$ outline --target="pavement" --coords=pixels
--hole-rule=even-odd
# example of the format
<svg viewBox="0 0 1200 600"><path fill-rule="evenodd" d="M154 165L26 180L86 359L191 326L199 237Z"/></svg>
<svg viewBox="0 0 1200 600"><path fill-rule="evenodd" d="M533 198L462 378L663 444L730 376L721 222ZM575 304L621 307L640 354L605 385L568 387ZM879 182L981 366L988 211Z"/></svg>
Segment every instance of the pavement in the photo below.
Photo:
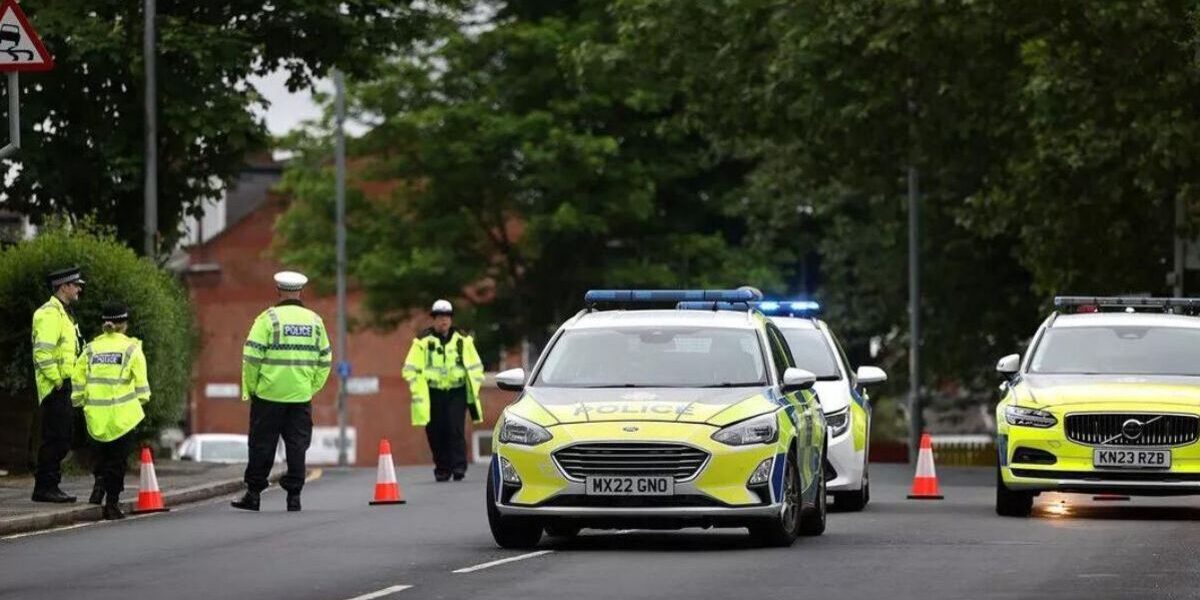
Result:
<svg viewBox="0 0 1200 600"><path fill-rule="evenodd" d="M93 486L93 478L90 474L65 476L60 487L68 494L77 496L77 502L70 504L35 503L29 500L34 484L32 476L0 476L0 536L32 531L73 524L78 522L99 520L101 516L100 508L86 503ZM227 465L168 460L156 462L156 474L167 506L200 500L242 489L242 475L245 465ZM137 497L139 482L139 469L134 465L127 474L125 491L122 495L123 507L130 510Z"/></svg>
<svg viewBox="0 0 1200 600"><path fill-rule="evenodd" d="M1094 599L1139 597L1194 598L1200 595L1200 572L1194 567L1196 540L1200 538L1200 508L1192 498L1154 498L1102 503L1087 496L1042 495L1031 519L998 518L993 512L993 472L987 469L941 468L943 501L906 501L912 468L902 465L872 465L873 500L863 513L831 513L824 537L800 539L792 548L766 549L753 546L743 530L585 532L573 541L544 540L536 552L501 550L491 540L484 511L484 468L473 468L465 482L434 483L428 468L402 468L398 474L408 505L368 507L376 475L373 469L325 470L306 485L303 513L284 512L284 495L275 488L263 497L263 513L235 512L223 497L161 514L0 539L0 598L86 597L90 600L145 598L185 599L235 598L307 600L450 599L562 600L761 598L1011 599L1016 598Z"/></svg>

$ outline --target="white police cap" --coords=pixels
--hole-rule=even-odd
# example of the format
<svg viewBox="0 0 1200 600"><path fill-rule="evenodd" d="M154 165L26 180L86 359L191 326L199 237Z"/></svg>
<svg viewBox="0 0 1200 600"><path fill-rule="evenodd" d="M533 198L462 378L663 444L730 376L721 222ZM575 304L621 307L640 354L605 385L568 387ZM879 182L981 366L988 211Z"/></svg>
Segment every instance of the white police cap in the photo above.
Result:
<svg viewBox="0 0 1200 600"><path fill-rule="evenodd" d="M308 281L308 277L300 273L292 271L282 271L275 274L274 277L278 289L284 291L301 291Z"/></svg>
<svg viewBox="0 0 1200 600"><path fill-rule="evenodd" d="M448 300L440 299L433 303L431 310L431 315L437 316L438 315L453 315L453 306Z"/></svg>

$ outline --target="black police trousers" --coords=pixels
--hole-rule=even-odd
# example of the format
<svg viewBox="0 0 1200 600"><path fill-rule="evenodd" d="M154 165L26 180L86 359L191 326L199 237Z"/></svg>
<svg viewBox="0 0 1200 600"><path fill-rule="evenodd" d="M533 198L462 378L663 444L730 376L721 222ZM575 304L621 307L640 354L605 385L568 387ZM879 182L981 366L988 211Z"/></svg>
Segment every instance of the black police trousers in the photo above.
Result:
<svg viewBox="0 0 1200 600"><path fill-rule="evenodd" d="M430 388L430 421L426 427L426 434L435 465L435 475L447 476L453 473L461 474L467 471L467 460L465 436L465 422L467 398L466 386L444 390Z"/></svg>
<svg viewBox="0 0 1200 600"><path fill-rule="evenodd" d="M71 382L65 381L61 388L52 391L41 403L39 407L41 423L40 425L41 439L37 457L37 465L35 475L35 491L48 491L58 487L62 478L61 463L71 448L75 415L75 410L71 403Z"/></svg>
<svg viewBox="0 0 1200 600"><path fill-rule="evenodd" d="M249 491L257 493L267 488L269 484L268 479L274 460L279 440L282 436L286 454L287 469L280 481L280 486L290 493L299 493L304 485L306 472L305 455L311 441L312 429L311 402L295 403L270 401L252 397L250 415L248 464L245 471L244 480Z"/></svg>
<svg viewBox="0 0 1200 600"><path fill-rule="evenodd" d="M134 441L134 435L131 431L114 440L106 442L93 440L97 453L97 464L94 474L97 478L96 483L104 489L108 504L116 504L120 493L124 490L124 480L127 469L128 458Z"/></svg>

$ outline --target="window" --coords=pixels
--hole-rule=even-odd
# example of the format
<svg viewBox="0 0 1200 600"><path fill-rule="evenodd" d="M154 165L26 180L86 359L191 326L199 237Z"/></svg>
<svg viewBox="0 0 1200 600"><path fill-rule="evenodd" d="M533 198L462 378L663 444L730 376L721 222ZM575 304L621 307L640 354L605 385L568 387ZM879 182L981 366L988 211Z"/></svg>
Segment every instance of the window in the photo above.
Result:
<svg viewBox="0 0 1200 600"><path fill-rule="evenodd" d="M1030 368L1030 373L1057 374L1112 374L1200 376L1200 329L1174 327L1117 326L1049 328L1035 351Z"/></svg>
<svg viewBox="0 0 1200 600"><path fill-rule="evenodd" d="M774 325L769 325L767 331L771 346L771 352L773 360L776 366L778 379L782 382L783 374L787 368L795 366L796 364L781 333Z"/></svg>
<svg viewBox="0 0 1200 600"><path fill-rule="evenodd" d="M830 347L823 332L813 329L786 329L783 334L796 360L796 366L811 372L820 380L825 381L832 381L841 379L834 354Z"/></svg>

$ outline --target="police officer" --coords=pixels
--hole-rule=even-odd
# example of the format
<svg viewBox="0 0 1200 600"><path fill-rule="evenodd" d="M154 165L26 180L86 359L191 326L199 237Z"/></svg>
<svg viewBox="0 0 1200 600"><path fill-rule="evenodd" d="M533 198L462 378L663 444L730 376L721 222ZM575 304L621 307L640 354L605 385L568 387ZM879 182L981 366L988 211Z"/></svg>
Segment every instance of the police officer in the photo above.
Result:
<svg viewBox="0 0 1200 600"><path fill-rule="evenodd" d="M309 279L300 273L285 271L274 276L281 301L256 317L244 346L242 398L251 401L249 433L249 458L244 477L247 487L246 495L231 504L237 509L259 511L261 491L268 487L268 478L279 439L283 438L286 453L287 471L280 481L281 487L287 491L287 511L301 511L300 495L305 479L305 454L311 440L312 424L311 399L325 384L331 370L332 352L321 316L303 306L299 294Z"/></svg>
<svg viewBox="0 0 1200 600"><path fill-rule="evenodd" d="M409 382L412 397L411 414L413 426L424 426L435 465L434 473L436 481L463 480L467 467L464 416L468 408L473 422L481 422L483 416L480 390L484 377L482 364L472 338L453 326L453 306L446 300L436 300L431 309L433 325L416 336L408 353L403 371L404 378Z"/></svg>
<svg viewBox="0 0 1200 600"><path fill-rule="evenodd" d="M74 412L72 408L70 372L74 365L81 342L78 326L67 308L79 298L84 286L84 280L78 266L51 272L47 277L47 282L53 294L49 300L34 312L32 328L32 351L41 420L41 445L38 452L33 502L71 503L76 497L65 494L59 487L61 480L61 462L69 451L72 438Z"/></svg>
<svg viewBox="0 0 1200 600"><path fill-rule="evenodd" d="M75 364L72 376L73 385L72 404L83 408L88 433L95 443L98 457L97 473L100 477L104 519L113 520L126 518L119 507L119 495L123 490L128 456L134 443L133 429L146 417L141 406L150 400L151 393L147 377L147 366L140 340L126 335L129 316L128 307L118 303L106 303L102 309L102 333L85 347Z"/></svg>

